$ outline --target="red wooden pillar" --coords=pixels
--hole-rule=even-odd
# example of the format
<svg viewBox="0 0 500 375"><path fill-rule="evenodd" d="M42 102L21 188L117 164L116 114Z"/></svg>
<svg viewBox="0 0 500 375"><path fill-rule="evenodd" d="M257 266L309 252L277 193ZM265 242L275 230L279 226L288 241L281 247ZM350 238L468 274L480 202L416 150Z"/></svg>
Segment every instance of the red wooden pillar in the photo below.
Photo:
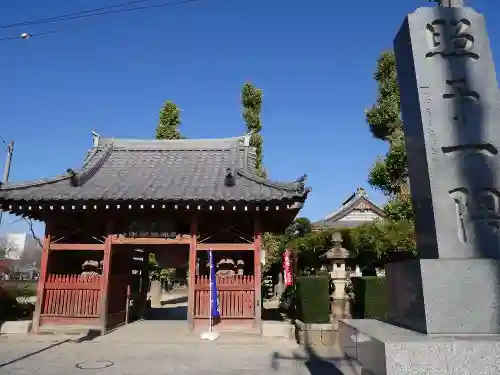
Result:
<svg viewBox="0 0 500 375"><path fill-rule="evenodd" d="M261 252L262 242L260 225L260 221L258 217L256 217L254 223L254 240L253 244L254 248L254 264L255 286L255 315L254 326L260 333L262 328L261 323L262 315L261 308L262 310L261 301Z"/></svg>
<svg viewBox="0 0 500 375"><path fill-rule="evenodd" d="M143 249L143 261L141 269L141 287L140 291L141 295L141 301L142 305L140 314L143 319L146 314L147 304L148 306L148 300L147 295L149 291L149 282L150 284L149 275L149 252Z"/></svg>
<svg viewBox="0 0 500 375"><path fill-rule="evenodd" d="M49 256L51 237L47 224L47 229L46 227L41 257L40 272L39 278L37 286L37 291L35 309L33 317L32 330L35 333L39 333L40 323L40 318L42 310L45 291L45 285L47 277L48 260Z"/></svg>
<svg viewBox="0 0 500 375"><path fill-rule="evenodd" d="M198 219L197 215L193 215L191 219L190 228L190 235L189 262L188 273L189 271L188 286L188 321L189 329L192 330L194 329L194 320L195 298L195 288L196 270L197 248Z"/></svg>
<svg viewBox="0 0 500 375"><path fill-rule="evenodd" d="M101 330L101 334L104 335L106 331L107 318L108 304L109 278L111 266L112 248L112 239L113 235L109 232L108 233L105 240L105 246L103 254L103 262L101 279L100 300L99 315Z"/></svg>

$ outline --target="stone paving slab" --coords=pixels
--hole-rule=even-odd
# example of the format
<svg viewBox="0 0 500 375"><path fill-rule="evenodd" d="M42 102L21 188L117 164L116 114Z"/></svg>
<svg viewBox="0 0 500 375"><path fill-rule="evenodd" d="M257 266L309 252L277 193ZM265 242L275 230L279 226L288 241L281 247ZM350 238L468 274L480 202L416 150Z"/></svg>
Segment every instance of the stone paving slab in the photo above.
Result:
<svg viewBox="0 0 500 375"><path fill-rule="evenodd" d="M200 374L221 375L335 375L343 374L350 375L361 375L360 371L347 361L338 357L327 360L312 359L303 351L289 342L233 343L205 342L177 344L144 344L138 345L125 342L109 344L104 342L67 342L48 348L47 342L3 341L0 345L0 375L31 375L35 374L68 375L88 373L94 375L168 375L173 374L196 375Z"/></svg>

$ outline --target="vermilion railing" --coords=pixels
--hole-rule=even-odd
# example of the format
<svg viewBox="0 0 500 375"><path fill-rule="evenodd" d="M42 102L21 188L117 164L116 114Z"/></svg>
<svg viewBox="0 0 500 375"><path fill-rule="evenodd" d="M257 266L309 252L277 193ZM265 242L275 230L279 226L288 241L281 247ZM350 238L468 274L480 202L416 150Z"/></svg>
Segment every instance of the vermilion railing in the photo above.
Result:
<svg viewBox="0 0 500 375"><path fill-rule="evenodd" d="M43 298L41 316L66 317L84 317L86 318L99 316L99 308L101 281L101 275L84 276L80 275L67 275L49 274L45 284L45 292Z"/></svg>
<svg viewBox="0 0 500 375"><path fill-rule="evenodd" d="M228 277L216 277L218 293L220 314L222 319L226 318L235 319L250 319L255 317L255 280L254 276L238 276ZM209 286L209 280L208 276L197 276L195 282L195 297L194 318L205 318L209 316L210 303Z"/></svg>

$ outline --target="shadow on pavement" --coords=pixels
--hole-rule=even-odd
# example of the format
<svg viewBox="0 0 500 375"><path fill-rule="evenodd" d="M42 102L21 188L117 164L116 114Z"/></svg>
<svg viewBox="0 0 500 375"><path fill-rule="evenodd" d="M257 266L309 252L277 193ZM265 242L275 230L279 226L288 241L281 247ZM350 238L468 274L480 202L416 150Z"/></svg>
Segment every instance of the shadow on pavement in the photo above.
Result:
<svg viewBox="0 0 500 375"><path fill-rule="evenodd" d="M279 307L275 307L269 308L264 307L262 313L262 320L267 321L284 321L284 320L278 308Z"/></svg>
<svg viewBox="0 0 500 375"><path fill-rule="evenodd" d="M187 320L187 314L188 306L176 306L178 307L158 308L149 308L145 315L144 320L172 320L176 321L181 320Z"/></svg>
<svg viewBox="0 0 500 375"><path fill-rule="evenodd" d="M349 368L349 375L365 375L365 372L361 372L355 361L349 359L342 355L330 357L323 357L317 354L317 353L307 340L307 335L304 335L305 342L302 347L305 353L305 356L293 353L291 357L281 355L277 352L273 352L271 360L271 366L273 370L278 370L279 366L279 360L291 360L304 363L310 375L322 375L326 374L331 375L345 375L345 373L333 362L340 361Z"/></svg>
<svg viewBox="0 0 500 375"><path fill-rule="evenodd" d="M168 305L176 304L180 303L184 303L188 301L188 297L186 296L180 296L172 299L161 301L161 306Z"/></svg>
<svg viewBox="0 0 500 375"><path fill-rule="evenodd" d="M79 343L91 341L101 336L101 331L99 330L95 330L91 329L85 335L73 341L75 343Z"/></svg>
<svg viewBox="0 0 500 375"><path fill-rule="evenodd" d="M53 348L61 345L70 341L70 339L66 339L59 342L54 343L43 348L30 353L26 354L22 356L11 360L0 364L0 369L4 367L8 366L19 361L21 361L30 357L38 354Z"/></svg>

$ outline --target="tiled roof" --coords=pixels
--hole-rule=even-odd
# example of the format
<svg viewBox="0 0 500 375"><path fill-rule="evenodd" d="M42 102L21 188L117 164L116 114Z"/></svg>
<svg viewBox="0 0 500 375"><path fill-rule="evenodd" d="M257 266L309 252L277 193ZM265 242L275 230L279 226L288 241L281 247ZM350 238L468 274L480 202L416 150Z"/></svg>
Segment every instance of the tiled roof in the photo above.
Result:
<svg viewBox="0 0 500 375"><path fill-rule="evenodd" d="M385 217L384 211L369 200L365 191L363 188L358 188L356 192L350 196L347 200L342 203L341 207L321 220L313 224L313 227L318 228L327 228L336 229L357 227L357 226L368 223L367 221L341 220L343 218L353 211L361 204L362 204L381 217Z"/></svg>
<svg viewBox="0 0 500 375"><path fill-rule="evenodd" d="M104 138L99 137L96 141L83 166L77 171L68 170L68 173L52 178L0 186L0 201L21 200L32 201L55 200L148 200L177 201L181 200L212 201L274 201L279 200L304 201L309 190L304 188L304 179L288 183L277 182L257 177L255 173L254 160L255 149L246 146L245 137L221 139L153 140L139 140ZM235 186L226 186L225 181L229 169L235 178Z"/></svg>

